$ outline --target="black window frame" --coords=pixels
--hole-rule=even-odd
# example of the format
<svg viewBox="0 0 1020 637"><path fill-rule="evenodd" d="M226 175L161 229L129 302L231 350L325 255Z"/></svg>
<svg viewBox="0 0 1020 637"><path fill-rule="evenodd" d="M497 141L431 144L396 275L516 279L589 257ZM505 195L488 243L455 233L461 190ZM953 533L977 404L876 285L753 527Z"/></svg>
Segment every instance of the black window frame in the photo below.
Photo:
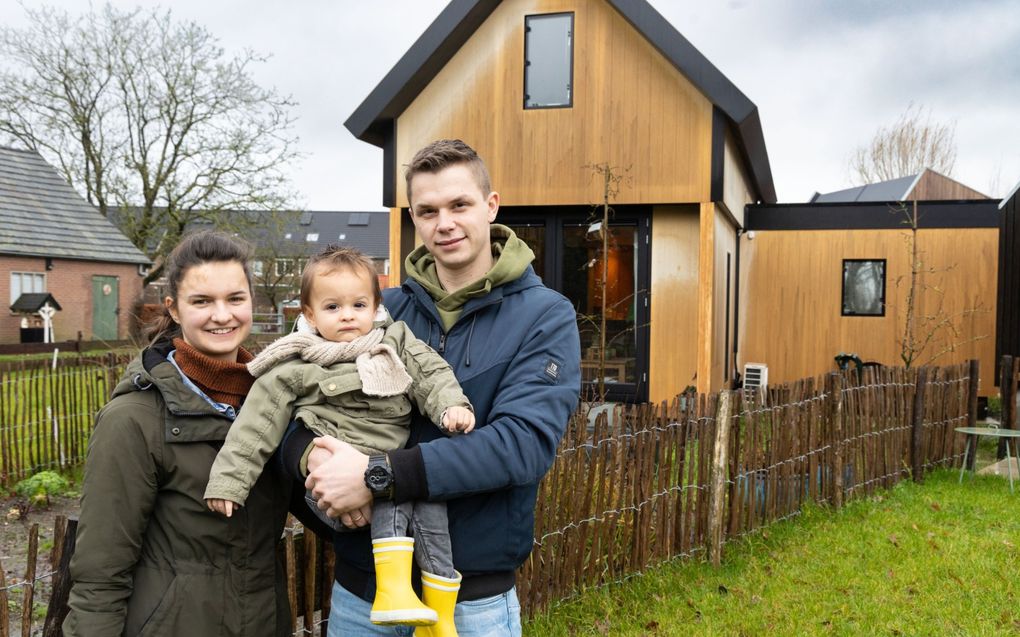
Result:
<svg viewBox="0 0 1020 637"><path fill-rule="evenodd" d="M637 331L635 345L635 383L606 383L606 402L644 403L648 401L648 385L650 338L650 270L651 256L650 231L652 207L639 205L616 205L609 226L630 226L636 228L637 260L635 299L635 327ZM510 226L545 226L545 285L562 293L564 272L562 257L564 242L564 227L589 224L593 221L591 206L517 206L500 208L498 222ZM592 381L582 383L582 399L595 396L598 383Z"/></svg>
<svg viewBox="0 0 1020 637"><path fill-rule="evenodd" d="M536 110L572 108L574 101L574 71L575 61L574 57L576 36L575 27L575 13L571 11L558 12L524 15L524 53L522 78L523 82L523 110ZM556 16L570 16L570 44L569 79L568 88L569 98L567 104L545 105L529 105L528 84L528 69L530 65L529 56L529 39L528 35L530 31L529 20L533 18L546 18Z"/></svg>
<svg viewBox="0 0 1020 637"><path fill-rule="evenodd" d="M887 259L883 258L848 258L842 260L840 275L841 288L840 301L841 317L847 317L880 318L886 316L886 307L888 274ZM846 267L848 263L865 263L863 262L878 263L882 263L882 285L880 301L881 309L880 313L875 314L846 312Z"/></svg>

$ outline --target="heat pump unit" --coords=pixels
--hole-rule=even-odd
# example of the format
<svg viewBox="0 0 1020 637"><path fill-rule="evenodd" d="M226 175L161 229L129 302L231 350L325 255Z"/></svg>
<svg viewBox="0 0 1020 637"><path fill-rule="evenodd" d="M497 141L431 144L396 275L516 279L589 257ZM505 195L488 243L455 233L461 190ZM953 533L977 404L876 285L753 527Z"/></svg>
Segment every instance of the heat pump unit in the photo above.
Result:
<svg viewBox="0 0 1020 637"><path fill-rule="evenodd" d="M743 382L744 394L746 399L762 395L767 388L768 382L768 367L766 364L754 363L748 363L744 365Z"/></svg>

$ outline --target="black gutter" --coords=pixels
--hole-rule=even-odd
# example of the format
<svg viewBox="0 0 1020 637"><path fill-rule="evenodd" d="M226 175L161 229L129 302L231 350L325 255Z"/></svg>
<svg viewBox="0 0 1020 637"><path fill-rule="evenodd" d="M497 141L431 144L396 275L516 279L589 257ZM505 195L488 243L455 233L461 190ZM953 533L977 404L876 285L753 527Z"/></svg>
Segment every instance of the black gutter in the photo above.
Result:
<svg viewBox="0 0 1020 637"><path fill-rule="evenodd" d="M792 204L752 204L745 207L745 231L786 230L843 230L866 229L908 229L907 216L912 206L909 202L842 202L838 203ZM963 200L959 201L925 201L918 204L918 226L923 229L940 228L998 228L999 224L998 202L991 200Z"/></svg>

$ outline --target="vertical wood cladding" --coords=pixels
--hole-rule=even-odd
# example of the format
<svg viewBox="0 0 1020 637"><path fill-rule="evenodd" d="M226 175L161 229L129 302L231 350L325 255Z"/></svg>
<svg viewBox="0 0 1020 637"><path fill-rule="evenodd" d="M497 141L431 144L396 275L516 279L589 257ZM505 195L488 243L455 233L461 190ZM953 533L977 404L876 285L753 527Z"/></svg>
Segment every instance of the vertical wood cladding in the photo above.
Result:
<svg viewBox="0 0 1020 637"><path fill-rule="evenodd" d="M904 230L797 230L793 231L756 231L754 240L741 236L740 335L739 363L756 362L769 364L769 383L779 383L835 370L833 357L840 352L856 353L860 359L901 366L899 342L904 325L906 292L909 284L909 255ZM936 338L929 351L938 352L955 342L960 345L935 361L942 365L980 358L982 372L981 395L992 394L995 350L996 282L998 251L998 230L993 228L922 229L918 233L919 250L925 265L940 271L925 277L923 283L929 290L921 296L918 310L929 314L940 313L953 318L975 307L979 310L957 319L962 334L956 339ZM842 260L849 259L887 259L887 309L884 317L840 316Z"/></svg>
<svg viewBox="0 0 1020 637"><path fill-rule="evenodd" d="M474 147L485 158L504 205L571 205L599 200L599 181L592 179L588 164L604 162L629 170L629 183L620 192L618 204L707 201L709 195L712 117L712 104L604 0L505 0L486 20L398 119L396 163L405 163L416 150L433 139L458 136ZM524 19L525 15L574 11L574 102L571 108L523 109ZM396 177L397 205L406 206L403 179Z"/></svg>
<svg viewBox="0 0 1020 637"><path fill-rule="evenodd" d="M1020 192L1016 192L1000 211L998 293L999 302L996 325L996 364L1005 355L1020 356L1020 225L1018 217L1020 213ZM996 370L995 377L997 383L999 375Z"/></svg>

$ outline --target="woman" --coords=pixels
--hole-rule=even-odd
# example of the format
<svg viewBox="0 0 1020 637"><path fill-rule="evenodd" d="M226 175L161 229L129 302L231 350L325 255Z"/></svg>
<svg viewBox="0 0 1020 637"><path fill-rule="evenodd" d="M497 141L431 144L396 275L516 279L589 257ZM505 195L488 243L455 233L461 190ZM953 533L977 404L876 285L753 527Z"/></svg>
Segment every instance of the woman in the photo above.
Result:
<svg viewBox="0 0 1020 637"><path fill-rule="evenodd" d="M228 519L207 510L203 496L211 465L239 407L253 382L245 366L252 356L241 347L252 326L250 247L220 232L202 232L185 238L168 258L165 267L168 286L164 315L152 331L153 343L133 361L97 419L86 464L76 551L70 567L74 582L63 634L71 636L159 635L290 635L291 629L283 575L274 556L291 502L296 512L308 510L302 503L303 490L272 470L262 473L244 507Z"/></svg>

